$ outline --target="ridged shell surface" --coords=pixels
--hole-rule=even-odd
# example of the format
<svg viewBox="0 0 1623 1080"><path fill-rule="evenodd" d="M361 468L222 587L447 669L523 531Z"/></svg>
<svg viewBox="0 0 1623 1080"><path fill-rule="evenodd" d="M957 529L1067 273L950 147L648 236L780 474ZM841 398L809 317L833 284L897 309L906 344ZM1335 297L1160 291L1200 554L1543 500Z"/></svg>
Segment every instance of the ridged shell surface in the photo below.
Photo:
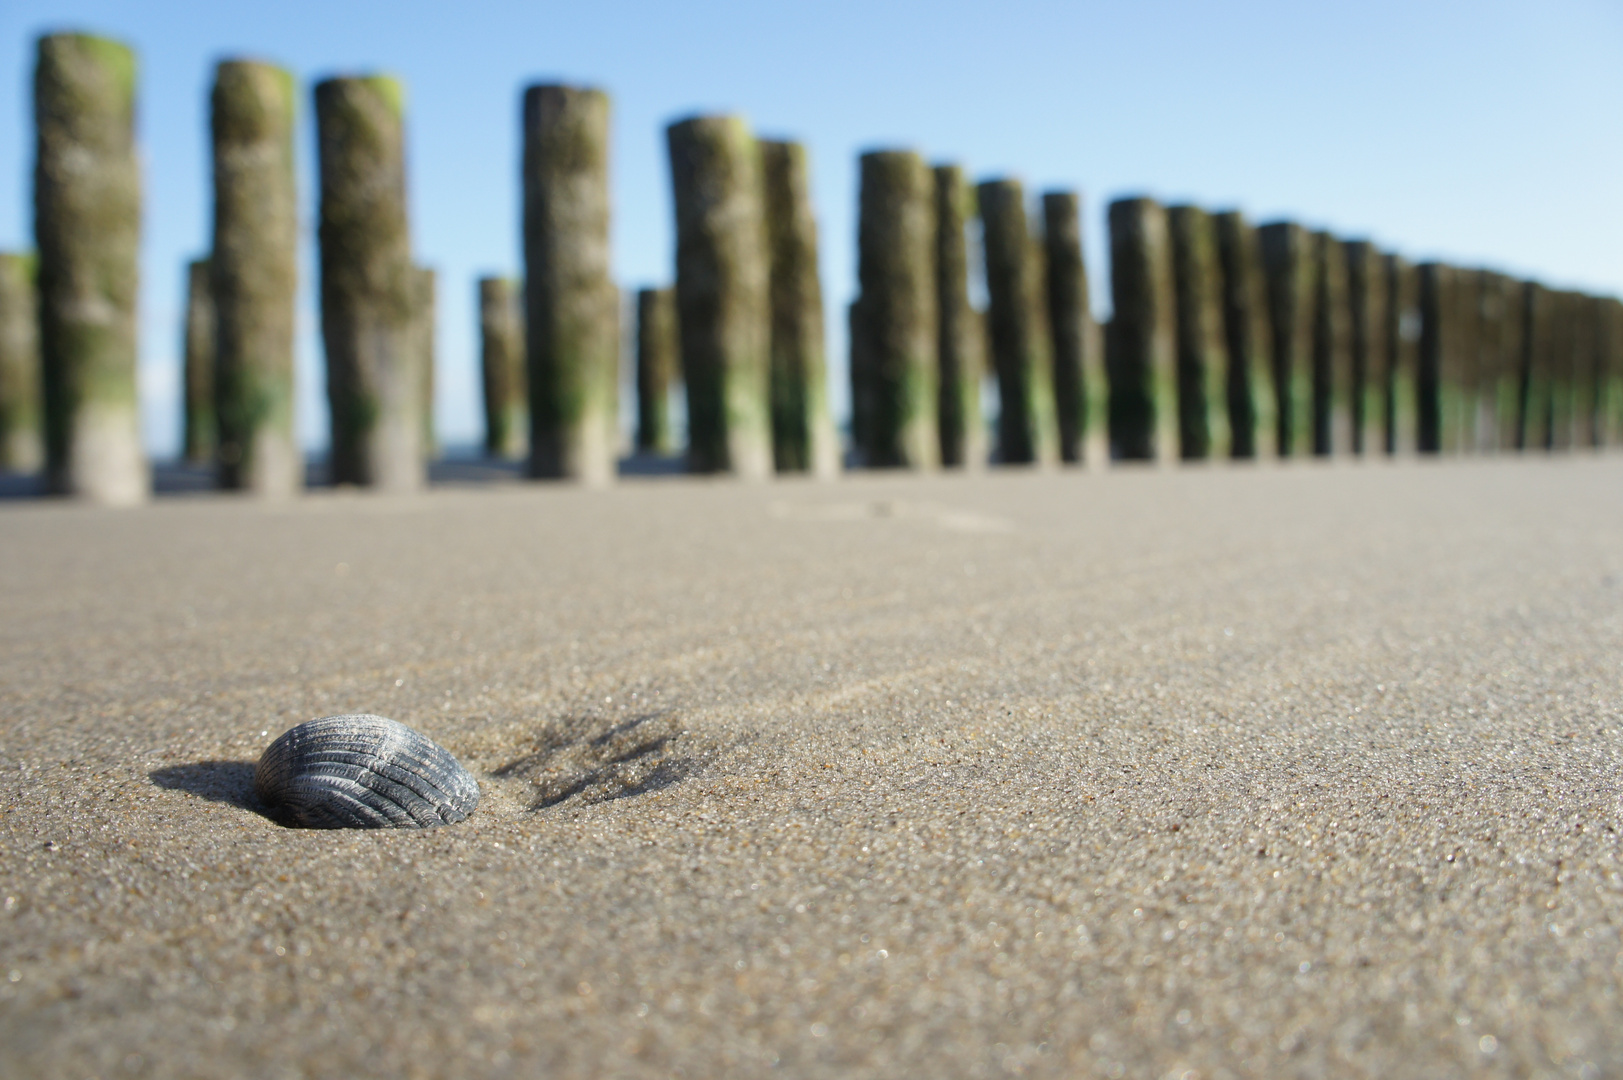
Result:
<svg viewBox="0 0 1623 1080"><path fill-rule="evenodd" d="M314 719L287 730L266 749L255 770L255 792L265 805L310 828L428 828L463 821L477 806L480 792L476 781L448 751L421 734L393 720L367 713Z"/></svg>

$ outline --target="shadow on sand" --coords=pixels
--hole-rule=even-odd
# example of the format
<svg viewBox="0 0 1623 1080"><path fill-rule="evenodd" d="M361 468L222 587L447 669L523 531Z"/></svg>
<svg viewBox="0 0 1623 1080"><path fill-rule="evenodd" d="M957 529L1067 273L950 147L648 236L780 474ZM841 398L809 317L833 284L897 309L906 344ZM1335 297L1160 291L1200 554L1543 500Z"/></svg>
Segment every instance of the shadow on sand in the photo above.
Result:
<svg viewBox="0 0 1623 1080"><path fill-rule="evenodd" d="M256 763L244 761L211 760L160 768L149 773L149 778L159 787L171 790L180 790L212 802L226 803L255 813L274 821L279 820L257 798L252 788Z"/></svg>

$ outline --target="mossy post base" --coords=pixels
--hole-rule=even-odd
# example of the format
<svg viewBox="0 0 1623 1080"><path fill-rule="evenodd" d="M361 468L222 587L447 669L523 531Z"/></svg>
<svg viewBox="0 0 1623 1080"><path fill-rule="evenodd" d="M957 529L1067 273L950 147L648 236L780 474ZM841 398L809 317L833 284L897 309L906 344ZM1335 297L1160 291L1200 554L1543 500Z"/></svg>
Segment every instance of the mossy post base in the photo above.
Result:
<svg viewBox="0 0 1623 1080"><path fill-rule="evenodd" d="M491 457L514 460L527 456L528 410L525 388L525 345L521 286L512 279L486 277L479 280L477 297L480 321L482 386L485 415L485 453Z"/></svg>
<svg viewBox="0 0 1623 1080"><path fill-rule="evenodd" d="M1047 323L1046 277L1043 267L1043 248L1033 237L1027 219L1024 190L1020 180L1010 178L985 181L976 188L983 229L988 305L987 318L991 365L999 386L1000 408L997 429L996 460L1001 465L1053 465L1060 461L1059 432L1055 406L1052 346Z"/></svg>
<svg viewBox="0 0 1623 1080"><path fill-rule="evenodd" d="M1357 240L1343 243L1342 250L1347 272L1347 292L1350 327L1351 454L1368 457L1384 450L1384 416L1382 380L1388 365L1387 309L1389 301L1386 260L1369 241Z"/></svg>
<svg viewBox="0 0 1623 1080"><path fill-rule="evenodd" d="M64 32L39 39L34 83L37 150L34 184L35 235L38 252L39 326L49 490L109 505L134 505L148 499L151 481L140 443L137 391L137 304L141 190L134 138L135 58L126 46L101 38Z"/></svg>
<svg viewBox="0 0 1623 1080"><path fill-rule="evenodd" d="M1080 196L1073 191L1046 192L1042 197L1047 317L1050 338L1060 459L1067 463L1096 462L1108 452L1101 425L1091 426L1093 398L1103 397L1100 359L1096 355L1097 337L1093 323L1082 243ZM1090 459L1090 435L1095 437Z"/></svg>
<svg viewBox="0 0 1623 1080"><path fill-rule="evenodd" d="M0 253L0 472L34 473L45 463L41 424L40 364L37 320L36 261L32 255Z"/></svg>
<svg viewBox="0 0 1623 1080"><path fill-rule="evenodd" d="M1220 261L1215 226L1210 215L1195 206L1179 206L1168 209L1176 306L1177 394L1180 457L1185 460L1230 457L1231 451L1227 399L1229 364L1224 333Z"/></svg>
<svg viewBox="0 0 1623 1080"><path fill-rule="evenodd" d="M1312 375L1313 429L1312 433L1313 453L1321 457L1348 453L1352 443L1352 384L1351 313L1348 289L1346 257L1341 242L1328 232L1319 232L1312 235L1316 263L1315 276Z"/></svg>
<svg viewBox="0 0 1623 1080"><path fill-rule="evenodd" d="M981 404L981 385L986 363L985 322L972 306L969 294L969 262L967 226L974 213L974 197L959 166L947 164L934 167L936 240L935 256L938 341L938 428L942 466L981 469L987 464L988 446Z"/></svg>
<svg viewBox="0 0 1623 1080"><path fill-rule="evenodd" d="M321 198L319 223L322 319L332 423L332 477L335 483L371 486L385 491L410 492L425 486L423 377L416 313L416 268L412 265L405 193L401 86L389 77L331 78L314 88L319 142Z"/></svg>
<svg viewBox="0 0 1623 1080"><path fill-rule="evenodd" d="M219 64L212 96L215 209L211 275L217 332L215 346L219 476L222 487L251 491L262 496L288 496L303 488L303 461L294 436L294 353L298 226L293 144L295 91L291 74L264 63L236 60Z"/></svg>
<svg viewBox="0 0 1623 1080"><path fill-rule="evenodd" d="M1279 457L1307 456L1313 449L1313 357L1317 265L1314 236L1296 223L1280 222L1263 225L1259 231L1273 342L1271 367L1275 392L1275 416Z"/></svg>
<svg viewBox="0 0 1623 1080"><path fill-rule="evenodd" d="M775 469L780 472L809 472L824 480L837 476L841 468L839 440L828 401L821 287L818 266L817 229L811 203L806 150L798 142L762 141L760 145L764 186L764 208L769 256L771 322L770 390Z"/></svg>
<svg viewBox="0 0 1623 1080"><path fill-rule="evenodd" d="M934 176L918 154L903 150L868 152L860 158L858 270L868 367L869 415L860 457L866 467L932 469L940 464L938 322L937 311L935 189Z"/></svg>
<svg viewBox="0 0 1623 1080"><path fill-rule="evenodd" d="M1168 220L1162 205L1146 197L1114 201L1109 209L1114 311L1111 401L1117 456L1126 460L1176 461L1179 455L1175 294Z"/></svg>
<svg viewBox="0 0 1623 1080"><path fill-rule="evenodd" d="M682 366L687 393L690 471L703 473L730 471L745 479L769 479L773 471L770 406L770 287L759 150L743 119L730 116L711 116L686 119L667 128L676 213L677 253L676 290Z"/></svg>
<svg viewBox="0 0 1623 1080"><path fill-rule="evenodd" d="M531 435L529 473L534 478L570 478L601 487L615 480L618 453L619 295L610 275L608 165L610 101L600 89L540 84L526 89L523 101L524 242L526 265L526 322Z"/></svg>
<svg viewBox="0 0 1623 1080"><path fill-rule="evenodd" d="M639 451L663 455L672 453L676 448L670 408L671 393L679 377L679 335L677 323L675 295L673 289L640 289L637 299L636 375L638 410L636 447Z"/></svg>
<svg viewBox="0 0 1623 1080"><path fill-rule="evenodd" d="M183 423L182 456L190 464L203 464L215 461L218 433L216 414L216 340L217 320L212 291L209 259L192 260L187 267L187 298L183 334Z"/></svg>
<svg viewBox="0 0 1623 1080"><path fill-rule="evenodd" d="M1228 366L1225 387L1233 459L1274 458L1277 454L1277 429L1274 418L1274 397L1271 373L1271 328L1267 313L1266 289L1260 269L1260 249L1256 230L1238 210L1215 214L1214 222L1221 278L1220 289Z"/></svg>

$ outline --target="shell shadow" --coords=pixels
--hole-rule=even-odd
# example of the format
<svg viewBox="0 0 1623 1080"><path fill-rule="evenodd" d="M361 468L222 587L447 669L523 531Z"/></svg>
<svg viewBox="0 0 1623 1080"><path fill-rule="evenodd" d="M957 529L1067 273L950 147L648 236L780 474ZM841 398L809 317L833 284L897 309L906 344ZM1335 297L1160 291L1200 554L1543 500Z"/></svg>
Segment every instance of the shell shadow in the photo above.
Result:
<svg viewBox="0 0 1623 1080"><path fill-rule="evenodd" d="M149 777L157 786L171 790L180 790L212 802L226 803L280 823L280 819L258 799L252 790L256 763L247 761L209 760L160 768L149 772Z"/></svg>
<svg viewBox="0 0 1623 1080"><path fill-rule="evenodd" d="M529 809L541 811L573 798L588 804L640 796L676 784L697 772L704 765L704 755L675 752L677 744L686 733L668 712L655 712L608 724L600 717L575 716L558 719L537 737L533 750L493 770L493 777L527 779L535 791Z"/></svg>

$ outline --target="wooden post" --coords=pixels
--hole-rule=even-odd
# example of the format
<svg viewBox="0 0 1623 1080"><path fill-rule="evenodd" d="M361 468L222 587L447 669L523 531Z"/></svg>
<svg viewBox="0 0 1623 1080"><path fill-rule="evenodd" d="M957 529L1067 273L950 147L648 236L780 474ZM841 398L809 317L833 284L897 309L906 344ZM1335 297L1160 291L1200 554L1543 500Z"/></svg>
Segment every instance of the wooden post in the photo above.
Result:
<svg viewBox="0 0 1623 1080"><path fill-rule="evenodd" d="M1485 347L1490 353L1485 363L1492 367L1493 377L1481 399L1482 413L1479 430L1484 434L1483 449L1498 452L1515 450L1522 384L1521 361L1523 350L1525 307L1521 300L1521 284L1501 273L1491 273L1485 279L1484 315Z"/></svg>
<svg viewBox="0 0 1623 1080"><path fill-rule="evenodd" d="M1601 408L1605 445L1612 447L1623 445L1623 300L1613 297L1602 299L1603 370L1602 375L1603 397Z"/></svg>
<svg viewBox="0 0 1623 1080"><path fill-rule="evenodd" d="M437 274L431 267L414 267L413 293L414 297L413 315L414 319L413 332L416 344L421 383L421 412L423 427L422 445L425 461L433 461L439 454L434 411L436 392L437 347Z"/></svg>
<svg viewBox="0 0 1623 1080"><path fill-rule="evenodd" d="M822 479L833 479L841 469L839 442L828 400L817 228L811 202L806 149L800 143L762 140L760 144L764 186L764 206L769 257L771 328L770 392L774 463L778 472L808 471Z"/></svg>
<svg viewBox="0 0 1623 1080"><path fill-rule="evenodd" d="M218 435L215 406L216 360L216 311L212 295L209 259L192 260L187 267L187 304L183 332L183 459L189 463L200 464L215 461Z"/></svg>
<svg viewBox="0 0 1623 1080"><path fill-rule="evenodd" d="M1278 454L1282 457L1305 456L1313 450L1313 349L1316 318L1317 274L1313 235L1300 225L1288 221L1263 225L1259 231L1268 296L1273 343L1272 366Z"/></svg>
<svg viewBox="0 0 1623 1080"><path fill-rule="evenodd" d="M45 463L41 425L41 401L36 260L31 254L0 253L0 472L34 473Z"/></svg>
<svg viewBox="0 0 1623 1080"><path fill-rule="evenodd" d="M1237 210L1214 216L1222 281L1221 291L1226 350L1229 364L1226 385L1232 458L1241 459L1270 458L1277 455L1277 426L1274 415L1275 395L1272 378L1272 334L1265 283L1260 270L1260 252L1257 232Z"/></svg>
<svg viewBox="0 0 1623 1080"><path fill-rule="evenodd" d="M768 479L773 470L769 386L771 327L769 271L758 147L741 117L713 116L687 119L667 128L676 211L677 253L676 289L682 365L687 395L690 470L697 472L731 472L748 479Z"/></svg>
<svg viewBox="0 0 1623 1080"><path fill-rule="evenodd" d="M1351 453L1361 456L1373 456L1384 447L1383 377L1389 366L1388 303L1387 261L1368 240L1344 241L1342 248L1347 274L1347 292L1350 323Z"/></svg>
<svg viewBox="0 0 1623 1080"><path fill-rule="evenodd" d="M294 353L298 226L293 144L296 87L290 73L265 63L233 59L219 64L211 97L214 191L213 247L209 265L215 322L215 412L218 428L217 456L220 486L272 497L289 496L304 487L303 459L294 435Z"/></svg>
<svg viewBox="0 0 1623 1080"><path fill-rule="evenodd" d="M1579 347L1575 315L1576 293L1560 289L1551 293L1549 388L1549 447L1555 451L1570 451L1574 446L1575 408L1576 356Z"/></svg>
<svg viewBox="0 0 1623 1080"><path fill-rule="evenodd" d="M328 79L315 86L321 189L319 236L322 319L332 423L332 476L334 483L373 486L386 491L410 493L426 483L421 355L415 331L415 286L405 194L402 87L391 77L376 75Z"/></svg>
<svg viewBox="0 0 1623 1080"><path fill-rule="evenodd" d="M941 462L944 466L980 469L987 465L988 445L981 404L981 384L986 368L987 346L983 316L972 307L969 295L969 254L966 229L975 212L975 197L959 166L947 164L934 168L936 227L936 283L939 360L938 387L938 420Z"/></svg>
<svg viewBox="0 0 1623 1080"><path fill-rule="evenodd" d="M528 421L527 396L525 384L525 347L521 284L512 279L497 277L480 278L477 289L480 323L482 385L485 419L485 452L487 456L514 460L526 457Z"/></svg>
<svg viewBox="0 0 1623 1080"><path fill-rule="evenodd" d="M1552 293L1538 282L1523 282L1521 296L1523 327L1522 350L1519 366L1521 381L1516 443L1518 450L1548 450L1550 445L1551 324L1553 313Z"/></svg>
<svg viewBox="0 0 1623 1080"><path fill-rule="evenodd" d="M1106 384L1100 338L1093 316L1082 238L1080 194L1061 190L1043 195L1047 312L1054 369L1053 378L1061 461L1102 466L1108 463L1109 447Z"/></svg>
<svg viewBox="0 0 1623 1080"><path fill-rule="evenodd" d="M141 188L134 136L136 62L133 53L121 43L81 34L63 33L39 38L34 86L37 143L34 202L48 489L110 505L133 505L149 498L150 478L140 441L137 392L137 311Z"/></svg>
<svg viewBox="0 0 1623 1080"><path fill-rule="evenodd" d="M1058 429L1044 287L1043 252L1029 231L1022 184L1013 178L982 182L978 187L978 205L982 220L986 279L989 298L988 333L992 365L999 385L1000 409L998 424L997 461L1002 464L1053 464L1059 461Z"/></svg>
<svg viewBox="0 0 1623 1080"><path fill-rule="evenodd" d="M1346 453L1352 444L1352 383L1351 312L1348 291L1346 259L1340 242L1328 232L1319 232L1312 235L1316 260L1313 343L1313 449L1316 456Z"/></svg>
<svg viewBox="0 0 1623 1080"><path fill-rule="evenodd" d="M1179 416L1177 400L1176 316L1170 240L1166 213L1159 203L1146 197L1113 201L1109 209L1112 263L1113 325L1116 353L1111 385L1111 404L1118 456L1128 460L1176 461L1179 453Z"/></svg>
<svg viewBox="0 0 1623 1080"><path fill-rule="evenodd" d="M1473 447L1472 420L1475 416L1474 365L1472 354L1475 337L1475 273L1436 262L1420 266L1421 334L1419 356L1418 400L1419 416L1419 449L1422 453L1460 454Z"/></svg>
<svg viewBox="0 0 1623 1080"><path fill-rule="evenodd" d="M1184 205L1168 209L1176 306L1177 382L1180 457L1187 460L1231 457L1231 439L1227 405L1228 357L1223 320L1221 274L1215 230L1211 216L1199 207Z"/></svg>
<svg viewBox="0 0 1623 1080"><path fill-rule="evenodd" d="M557 85L530 86L523 96L523 150L527 373L531 427L529 473L532 478L566 478L604 486L616 477L618 444L619 295L610 278L608 164L610 102L601 90Z"/></svg>
<svg viewBox="0 0 1623 1080"><path fill-rule="evenodd" d="M1418 401L1419 353L1421 322L1419 303L1419 275L1412 263L1398 255L1386 255L1388 298L1386 318L1388 367L1383 374L1385 450L1389 456L1411 456L1417 452L1419 425Z"/></svg>
<svg viewBox="0 0 1623 1080"><path fill-rule="evenodd" d="M678 377L679 336L677 327L675 294L672 289L646 288L638 292L637 365L638 421L636 444L638 450L662 455L674 453L675 445L670 414L670 393Z"/></svg>

